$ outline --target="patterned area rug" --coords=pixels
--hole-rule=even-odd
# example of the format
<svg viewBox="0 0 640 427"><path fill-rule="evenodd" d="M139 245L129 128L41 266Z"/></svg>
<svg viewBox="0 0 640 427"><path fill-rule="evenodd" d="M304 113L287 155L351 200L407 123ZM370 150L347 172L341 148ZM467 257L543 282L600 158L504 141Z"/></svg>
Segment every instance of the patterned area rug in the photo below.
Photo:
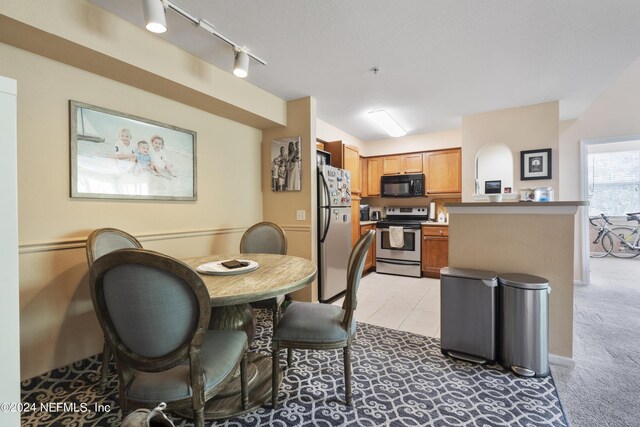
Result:
<svg viewBox="0 0 640 427"><path fill-rule="evenodd" d="M229 426L295 426L310 425L333 426L353 425L362 426L567 426L552 377L527 379L519 378L497 365L481 366L448 358L440 353L439 340L410 333L359 323L357 336L352 348L353 382L353 407L344 406L342 351L294 351L293 365L284 372L279 397L279 409L273 412L268 405L242 417L206 424ZM101 394L98 382L99 354L29 380L22 382L22 403L26 406L22 416L22 426L116 426L120 424L120 414L117 397L117 377L113 366L106 391ZM258 315L258 328L252 349L270 355L270 313L260 311ZM190 420L172 417L177 427L193 426ZM286 357L286 351L281 351L281 363Z"/></svg>

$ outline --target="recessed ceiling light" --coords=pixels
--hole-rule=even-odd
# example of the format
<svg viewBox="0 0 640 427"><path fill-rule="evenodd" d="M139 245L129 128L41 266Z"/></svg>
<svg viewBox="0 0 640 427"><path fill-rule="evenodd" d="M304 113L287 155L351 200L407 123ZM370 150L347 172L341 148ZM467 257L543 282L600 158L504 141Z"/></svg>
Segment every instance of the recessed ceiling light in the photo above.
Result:
<svg viewBox="0 0 640 427"><path fill-rule="evenodd" d="M406 131L400 127L386 111L382 110L376 110L368 113L369 119L384 131L392 137L398 137L406 135Z"/></svg>

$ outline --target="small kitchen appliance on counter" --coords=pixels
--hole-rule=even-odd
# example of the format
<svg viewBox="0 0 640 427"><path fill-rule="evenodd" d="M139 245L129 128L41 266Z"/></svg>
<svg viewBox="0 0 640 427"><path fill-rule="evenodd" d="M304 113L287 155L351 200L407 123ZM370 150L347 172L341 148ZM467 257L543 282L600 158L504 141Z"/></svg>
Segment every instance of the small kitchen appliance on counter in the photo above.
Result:
<svg viewBox="0 0 640 427"><path fill-rule="evenodd" d="M377 223L376 254L376 272L380 273L400 275L415 277L421 277L421 226L428 218L428 207L385 207L386 219ZM396 239L391 238L392 233L400 234L400 244L394 244Z"/></svg>
<svg viewBox="0 0 640 427"><path fill-rule="evenodd" d="M370 215L370 219L373 221L380 221L382 218L381 211L376 210L372 210Z"/></svg>
<svg viewBox="0 0 640 427"><path fill-rule="evenodd" d="M362 204L360 207L360 221L370 221L370 206L366 204Z"/></svg>

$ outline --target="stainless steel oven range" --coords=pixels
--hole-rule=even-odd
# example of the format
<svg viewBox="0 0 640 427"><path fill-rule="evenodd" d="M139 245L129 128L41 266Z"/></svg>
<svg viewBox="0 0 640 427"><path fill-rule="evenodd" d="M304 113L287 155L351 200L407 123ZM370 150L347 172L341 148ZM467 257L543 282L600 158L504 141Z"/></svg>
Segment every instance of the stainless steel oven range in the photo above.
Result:
<svg viewBox="0 0 640 427"><path fill-rule="evenodd" d="M421 277L421 223L428 220L428 207L385 207L386 219L377 223L376 252L376 272L380 273L400 275L415 277Z"/></svg>

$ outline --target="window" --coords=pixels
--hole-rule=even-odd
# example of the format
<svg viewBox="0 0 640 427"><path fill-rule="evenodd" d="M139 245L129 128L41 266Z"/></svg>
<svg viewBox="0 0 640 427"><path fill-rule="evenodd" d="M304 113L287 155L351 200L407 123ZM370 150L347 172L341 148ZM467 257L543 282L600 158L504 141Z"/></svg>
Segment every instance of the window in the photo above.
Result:
<svg viewBox="0 0 640 427"><path fill-rule="evenodd" d="M590 204L589 215L598 215L604 213L609 216L625 216L626 212L640 212L640 149L632 150L588 153L588 195Z"/></svg>

